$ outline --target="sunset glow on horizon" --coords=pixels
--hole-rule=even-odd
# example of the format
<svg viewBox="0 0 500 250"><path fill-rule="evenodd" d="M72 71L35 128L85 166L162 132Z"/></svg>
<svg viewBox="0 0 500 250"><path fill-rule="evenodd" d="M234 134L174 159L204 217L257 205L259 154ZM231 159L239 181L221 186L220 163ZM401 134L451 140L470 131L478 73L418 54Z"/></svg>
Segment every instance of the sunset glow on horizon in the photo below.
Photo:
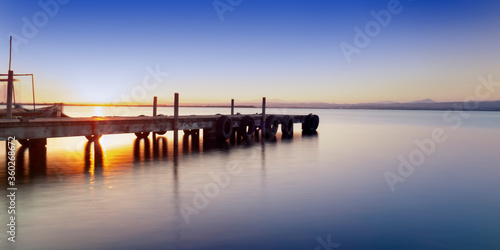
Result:
<svg viewBox="0 0 500 250"><path fill-rule="evenodd" d="M154 96L158 96L159 104L171 104L174 92L180 93L182 103L202 104L225 103L232 98L245 102L257 101L262 97L290 102L358 103L388 101L409 102L428 98L438 102L459 101L475 93L480 77L487 78L490 74L495 82L500 82L500 36L496 31L499 21L500 1L411 1L407 0L361 1L288 1L280 3L261 0L253 1L233 1L234 6L227 5L230 10L222 12L214 7L214 1L121 1L117 3L97 1L55 1L36 2L3 1L0 7L5 10L0 19L4 24L0 29L4 38L0 40L0 66L6 74L8 68L9 36L14 35L12 67L15 73L34 73L36 83L36 101L42 103L58 102L71 103L129 104L150 104ZM15 86L21 93L18 102L31 102L31 80L23 79ZM485 100L500 100L500 92L493 92ZM5 101L4 82L2 82L0 103Z"/></svg>

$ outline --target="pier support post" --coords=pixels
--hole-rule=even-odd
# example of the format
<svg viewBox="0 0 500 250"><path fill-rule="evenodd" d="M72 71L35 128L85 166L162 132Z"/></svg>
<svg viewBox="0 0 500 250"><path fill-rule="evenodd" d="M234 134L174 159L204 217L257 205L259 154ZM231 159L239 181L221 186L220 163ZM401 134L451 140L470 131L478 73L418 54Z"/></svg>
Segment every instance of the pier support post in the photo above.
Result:
<svg viewBox="0 0 500 250"><path fill-rule="evenodd" d="M153 116L157 116L157 96L154 96L153 105Z"/></svg>
<svg viewBox="0 0 500 250"><path fill-rule="evenodd" d="M42 138L40 139L30 139L28 148L29 155L29 159L30 175L45 175L47 170L47 138Z"/></svg>
<svg viewBox="0 0 500 250"><path fill-rule="evenodd" d="M9 70L8 72L8 76L7 95L7 111L6 118L8 119L12 119L12 107L13 89L13 76L14 74L12 70Z"/></svg>
<svg viewBox="0 0 500 250"><path fill-rule="evenodd" d="M44 172L46 168L46 152L47 138L43 138L39 139L30 139L29 142L29 153L30 167L35 164L31 164L37 162L39 168L41 168L37 170L40 171Z"/></svg>
<svg viewBox="0 0 500 250"><path fill-rule="evenodd" d="M231 115L234 115L234 99L231 99Z"/></svg>
<svg viewBox="0 0 500 250"><path fill-rule="evenodd" d="M174 155L177 156L178 150L178 125L179 107L179 95L180 94L176 93L174 95L174 127L173 125L174 131Z"/></svg>
<svg viewBox="0 0 500 250"><path fill-rule="evenodd" d="M154 96L153 103L153 117L157 116L157 96ZM156 138L156 134L154 131L152 132L153 142L155 142Z"/></svg>
<svg viewBox="0 0 500 250"><path fill-rule="evenodd" d="M233 131L229 139L229 140L231 144L235 144L237 140L237 132L238 131L234 130Z"/></svg>
<svg viewBox="0 0 500 250"><path fill-rule="evenodd" d="M266 97L263 97L262 100L262 111L261 128L261 138L263 142L264 140L266 125L265 123L266 119Z"/></svg>

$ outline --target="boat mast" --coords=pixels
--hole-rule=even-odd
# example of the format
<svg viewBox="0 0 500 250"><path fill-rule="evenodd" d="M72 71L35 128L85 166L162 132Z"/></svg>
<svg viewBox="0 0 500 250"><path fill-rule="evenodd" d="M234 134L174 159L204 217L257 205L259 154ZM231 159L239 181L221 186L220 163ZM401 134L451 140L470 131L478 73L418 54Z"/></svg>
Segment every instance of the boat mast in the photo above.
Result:
<svg viewBox="0 0 500 250"><path fill-rule="evenodd" d="M12 104L13 84L13 76L14 74L12 70L11 69L12 47L12 36L10 36L10 43L9 62L8 80L7 91L7 111L6 118L8 119L12 119Z"/></svg>
<svg viewBox="0 0 500 250"><path fill-rule="evenodd" d="M11 71L11 67L12 51L12 36L10 36L10 45L9 60L9 71Z"/></svg>

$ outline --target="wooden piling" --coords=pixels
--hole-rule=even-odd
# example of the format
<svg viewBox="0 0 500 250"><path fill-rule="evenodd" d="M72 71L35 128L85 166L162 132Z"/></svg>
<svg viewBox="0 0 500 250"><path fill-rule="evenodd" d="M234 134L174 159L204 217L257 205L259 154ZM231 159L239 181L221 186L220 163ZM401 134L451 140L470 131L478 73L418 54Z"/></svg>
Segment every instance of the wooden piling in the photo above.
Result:
<svg viewBox="0 0 500 250"><path fill-rule="evenodd" d="M157 96L154 96L153 105L153 116L157 116Z"/></svg>
<svg viewBox="0 0 500 250"><path fill-rule="evenodd" d="M234 115L234 99L231 99L231 115Z"/></svg>
<svg viewBox="0 0 500 250"><path fill-rule="evenodd" d="M174 95L174 123L173 127L174 131L174 156L177 156L178 150L178 130L179 112L179 95L180 94L176 93Z"/></svg>
<svg viewBox="0 0 500 250"><path fill-rule="evenodd" d="M7 95L7 111L6 118L8 119L12 119L12 106L13 88L13 76L14 74L12 70L9 70L8 74L8 78Z"/></svg>
<svg viewBox="0 0 500 250"><path fill-rule="evenodd" d="M33 103L33 107L34 111L36 109L35 104L36 103L35 100L35 96L34 81L34 76L35 75L31 74L32 82L32 95Z"/></svg>
<svg viewBox="0 0 500 250"><path fill-rule="evenodd" d="M157 96L154 96L153 103L153 117L156 116L157 116ZM152 135L153 141L154 142L156 142L156 133L153 131Z"/></svg>

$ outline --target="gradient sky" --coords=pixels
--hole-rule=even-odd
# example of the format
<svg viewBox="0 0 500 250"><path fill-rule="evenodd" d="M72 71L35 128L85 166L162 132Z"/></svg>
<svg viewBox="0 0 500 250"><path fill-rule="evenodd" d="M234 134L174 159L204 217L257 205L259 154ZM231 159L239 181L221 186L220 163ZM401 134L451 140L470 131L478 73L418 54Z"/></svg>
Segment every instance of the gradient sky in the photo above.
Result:
<svg viewBox="0 0 500 250"><path fill-rule="evenodd" d="M231 11L225 12L222 22L211 0L139 1L70 0L66 5L58 4L59 10L43 26L44 9L36 1L2 0L0 4L0 43L0 66L6 74L8 67L9 34L23 37L24 16L31 24L38 17L38 31L24 43L19 43L13 55L12 67L15 73L35 73L37 102L123 102L150 103L155 94L161 103L172 103L173 92L180 92L182 103L225 102L232 98L241 101L259 100L262 96L287 101L315 101L341 103L376 102L389 100L402 102L430 98L436 101L463 101L465 97L472 95L479 82L477 77L492 74L494 80L500 81L500 1L448 1L400 0L402 11L398 14L392 14L391 19L359 54L353 54L349 64L339 46L343 42L353 45L356 25L364 30L367 23L375 20L369 12L386 10L390 1L272 0L244 0ZM149 76L147 67L168 73L155 88L153 79L145 89L142 80ZM30 102L30 82L25 80L20 83L21 101ZM487 99L500 101L500 88ZM219 0L227 4L238 1Z"/></svg>

